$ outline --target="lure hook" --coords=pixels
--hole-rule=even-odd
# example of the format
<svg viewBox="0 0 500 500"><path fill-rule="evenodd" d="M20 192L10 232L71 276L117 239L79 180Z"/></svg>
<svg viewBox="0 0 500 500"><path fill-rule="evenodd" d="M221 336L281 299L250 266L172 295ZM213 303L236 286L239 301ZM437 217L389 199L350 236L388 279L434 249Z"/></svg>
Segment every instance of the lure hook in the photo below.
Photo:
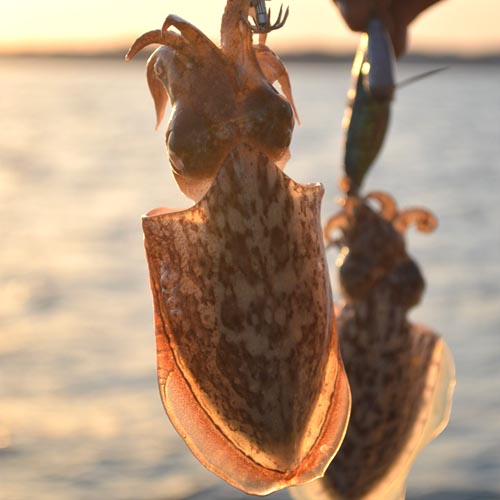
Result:
<svg viewBox="0 0 500 500"><path fill-rule="evenodd" d="M255 16L252 16L253 24L247 21L248 24L253 33L260 34L264 34L282 28L286 23L289 13L289 6L284 13L283 10L283 5L281 5L278 16L274 24L271 24L271 9L267 10L265 4L265 0L251 0L251 7L253 7L255 11Z"/></svg>

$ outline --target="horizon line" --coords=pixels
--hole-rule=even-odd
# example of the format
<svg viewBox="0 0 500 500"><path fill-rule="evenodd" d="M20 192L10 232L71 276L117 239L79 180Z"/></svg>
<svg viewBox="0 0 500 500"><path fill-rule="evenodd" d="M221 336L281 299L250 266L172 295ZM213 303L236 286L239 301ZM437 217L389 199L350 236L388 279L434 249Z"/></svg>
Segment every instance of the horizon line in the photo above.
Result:
<svg viewBox="0 0 500 500"><path fill-rule="evenodd" d="M94 59L117 58L124 58L128 48L118 48L87 50L45 50L41 51L28 49L0 51L0 58L59 58L63 59L78 58ZM500 52L488 52L467 54L448 51L429 51L419 50L409 52L401 58L402 62L436 61L443 62L466 62L475 63L479 62L498 63L500 59ZM275 50L281 58L290 62L328 62L335 61L342 62L352 61L355 52L344 49L338 50L316 48ZM139 53L135 58L146 59L148 54Z"/></svg>

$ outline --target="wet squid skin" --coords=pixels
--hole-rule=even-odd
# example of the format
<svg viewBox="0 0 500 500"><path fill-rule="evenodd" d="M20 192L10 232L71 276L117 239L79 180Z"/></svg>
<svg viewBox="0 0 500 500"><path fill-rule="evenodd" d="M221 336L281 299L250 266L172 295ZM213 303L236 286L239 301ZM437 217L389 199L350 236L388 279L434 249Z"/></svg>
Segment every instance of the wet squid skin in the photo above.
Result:
<svg viewBox="0 0 500 500"><path fill-rule="evenodd" d="M416 223L418 229L427 232L435 228L437 220L428 212L421 209L399 211L391 197L378 191L364 198L348 197L341 213L330 219L325 226L325 236L330 243L340 244L341 250L338 260L340 283L345 302L336 310L341 350L352 393L352 410L348 429L342 445L323 478L296 490L293 496L302 500L401 500L405 498L405 481L412 463L420 449L442 431L448 422L454 383L454 367L450 352L441 338L426 327L411 323L407 317L409 310L420 302L425 286L423 277L417 264L407 253L403 233L409 224ZM380 210L374 210L370 204L375 199L380 205ZM334 234L340 230L341 238L334 240Z"/></svg>
<svg viewBox="0 0 500 500"><path fill-rule="evenodd" d="M344 437L350 409L350 393L339 350L320 221L321 185L299 185L282 173L294 124L290 86L286 69L273 52L264 45L265 37L254 47L246 18L250 0L228 0L222 21L220 50L190 23L169 15L162 29L146 33L131 46L129 58L151 43L161 44L148 61L146 73L160 123L169 97L174 107L167 131L168 154L179 187L198 203L186 210L154 209L142 219L154 306L159 386L163 404L172 423L196 457L209 469L237 488L251 494L264 495L288 486L302 483L321 477ZM270 85L273 80L280 82L285 99ZM174 25L181 34L168 29Z"/></svg>
<svg viewBox="0 0 500 500"><path fill-rule="evenodd" d="M222 19L220 49L194 26L175 15L168 16L162 28L143 34L132 46L126 58L130 59L143 48L152 43L162 44L148 60L147 69L148 83L155 103L158 127L162 120L169 97L173 108L166 135L166 141L170 164L181 189L190 198L198 200L207 190L223 160L234 146L243 140L263 153L280 166L284 166L289 156L289 146L294 126L291 89L285 67L276 55L262 43L253 47L251 29L243 20L248 15L249 1L229 0ZM281 82L286 99L278 93L272 85L274 81ZM169 28L178 28L180 35ZM261 59L263 68L258 64Z"/></svg>
<svg viewBox="0 0 500 500"><path fill-rule="evenodd" d="M346 429L350 406L350 392L340 356L318 212L323 189L319 185L303 186L290 180L264 156L248 146L242 145L235 148L226 159L209 191L197 205L183 212L153 211L144 218L143 225L155 307L159 383L162 399L172 423L201 462L231 484L251 494L263 495L290 485L301 484L321 476L340 445Z"/></svg>

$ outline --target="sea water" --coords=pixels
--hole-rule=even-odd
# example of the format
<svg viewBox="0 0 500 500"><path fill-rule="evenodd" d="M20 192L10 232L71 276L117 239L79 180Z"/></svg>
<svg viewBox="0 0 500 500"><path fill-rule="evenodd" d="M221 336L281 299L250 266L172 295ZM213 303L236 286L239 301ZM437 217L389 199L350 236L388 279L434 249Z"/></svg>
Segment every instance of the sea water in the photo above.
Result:
<svg viewBox="0 0 500 500"><path fill-rule="evenodd" d="M143 61L125 62L109 59L76 59L11 58L0 60L0 500L119 500L240 499L245 497L205 470L192 456L165 416L157 389L151 300L143 248L140 215L157 206L188 206L173 181L165 152L163 131L154 133L154 106L147 89ZM409 231L409 251L419 261L428 282L423 302L411 315L442 334L454 353L457 370L457 385L451 422L446 431L421 454L409 477L409 499L434 500L494 499L500 494L500 103L498 66L457 65L445 72L400 90L394 103L390 131L384 149L368 178L366 188L391 192L401 207L425 206L439 216L439 230L428 236ZM350 78L347 64L290 64L290 70L296 102L303 125L296 128L287 173L300 183L322 181L326 191L323 206L324 219L337 210L342 138L340 124ZM402 63L399 68L399 80L433 67ZM339 297L333 250L329 255L334 294ZM289 498L287 492L279 492L275 499Z"/></svg>

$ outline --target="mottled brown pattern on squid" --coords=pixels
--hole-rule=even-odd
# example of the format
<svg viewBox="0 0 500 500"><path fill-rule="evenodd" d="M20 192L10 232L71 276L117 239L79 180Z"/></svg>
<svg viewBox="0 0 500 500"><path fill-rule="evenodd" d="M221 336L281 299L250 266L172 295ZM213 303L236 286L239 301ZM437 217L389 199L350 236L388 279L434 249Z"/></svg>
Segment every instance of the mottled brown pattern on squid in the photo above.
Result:
<svg viewBox="0 0 500 500"><path fill-rule="evenodd" d="M389 292L383 293L358 306L346 305L342 308L338 321L342 353L352 392L352 412L347 434L340 450L327 473L327 479L340 494L340 498L353 499L363 498L377 483L383 479L400 456L416 426L423 429L425 422L418 421L419 412L429 401L432 394L432 384L427 388L427 376L438 337L427 330L426 334L414 335L403 311L387 308Z"/></svg>
<svg viewBox="0 0 500 500"><path fill-rule="evenodd" d="M323 497L318 493L317 498L352 500L385 498L383 491L375 489L393 473L392 480L400 480L400 474L406 470L405 453L410 458L419 444L430 412L440 357L441 341L433 332L411 324L407 318L408 310L419 302L424 289L424 281L416 262L407 254L402 233L396 228L405 226L405 218L419 221L423 230L432 230L436 222L428 212L415 210L398 213L394 202L385 194L377 193L371 196L381 202L383 208L378 212L371 208L367 199L348 198L343 213L331 224L327 237L331 239L330 231L336 226L341 229L340 283L346 301L339 309L337 319L341 351L352 392L352 411L347 433L340 450L334 459L321 483ZM402 464L402 469L394 471Z"/></svg>
<svg viewBox="0 0 500 500"><path fill-rule="evenodd" d="M243 452L266 467L283 471L292 471L310 450L318 436L331 400L317 400L324 387L325 369L329 356L338 354L331 351L331 299L319 220L319 203L323 190L319 185L306 187L294 183L260 154L245 146L240 146L227 158L214 184L202 201L187 211L146 218L144 224L147 252L154 289L162 290L157 302L160 327L174 353L176 367L183 373L196 397L213 422ZM311 429L309 423L315 412L316 429Z"/></svg>

